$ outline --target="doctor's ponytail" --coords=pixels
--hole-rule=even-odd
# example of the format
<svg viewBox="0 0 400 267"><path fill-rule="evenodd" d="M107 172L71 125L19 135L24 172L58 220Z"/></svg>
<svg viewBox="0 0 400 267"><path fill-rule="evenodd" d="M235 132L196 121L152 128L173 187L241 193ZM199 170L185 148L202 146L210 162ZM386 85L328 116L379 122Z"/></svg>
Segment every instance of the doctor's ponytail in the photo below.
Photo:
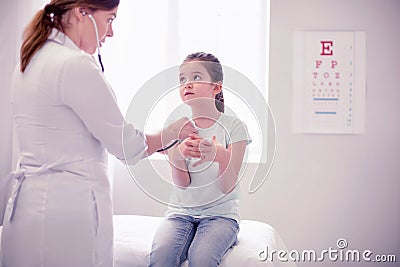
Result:
<svg viewBox="0 0 400 267"><path fill-rule="evenodd" d="M50 14L46 14L44 10L39 10L36 14L30 23L29 23L24 32L23 41L20 51L20 71L24 72L31 59L34 55L43 45L47 39L50 34L53 27L51 19Z"/></svg>

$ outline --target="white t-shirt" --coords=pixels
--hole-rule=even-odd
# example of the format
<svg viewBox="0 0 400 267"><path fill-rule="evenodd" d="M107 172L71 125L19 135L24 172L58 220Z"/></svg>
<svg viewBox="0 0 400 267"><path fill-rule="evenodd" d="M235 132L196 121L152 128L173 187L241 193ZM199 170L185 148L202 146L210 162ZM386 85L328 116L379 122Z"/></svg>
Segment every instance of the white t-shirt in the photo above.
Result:
<svg viewBox="0 0 400 267"><path fill-rule="evenodd" d="M200 159L187 159L186 164L190 173L191 183L187 188L183 189L175 187L171 197L169 209L166 214L167 217L174 214L182 214L200 218L214 216L220 216L234 219L239 222L238 207L238 203L240 195L239 183L229 194L224 194L221 190L219 183L219 164L214 162L206 162L194 168L192 165ZM246 125L241 121L238 118L221 113L219 118L210 128L197 128L199 136L211 139L214 135L218 144L224 144L226 148L233 143L241 141L247 141L247 145L251 142ZM240 176L237 180L240 181Z"/></svg>

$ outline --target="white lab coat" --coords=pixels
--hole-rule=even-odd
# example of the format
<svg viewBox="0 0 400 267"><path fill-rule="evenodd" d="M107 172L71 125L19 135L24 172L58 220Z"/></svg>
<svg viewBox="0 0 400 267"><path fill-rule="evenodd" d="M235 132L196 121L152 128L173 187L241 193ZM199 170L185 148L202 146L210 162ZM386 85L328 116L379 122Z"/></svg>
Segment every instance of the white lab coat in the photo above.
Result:
<svg viewBox="0 0 400 267"><path fill-rule="evenodd" d="M118 107L112 90L104 78L93 57L83 52L67 37L63 33L53 30L52 34L43 47L33 58L27 69L23 74L16 70L13 80L13 108L16 130L21 152L19 168L14 175L17 181L6 209L2 237L3 267L113 267L113 245L112 204L109 180L107 176L107 151L121 159L135 162L142 157L147 147L144 135L131 125L127 125ZM123 130L125 146L123 150L122 137Z"/></svg>

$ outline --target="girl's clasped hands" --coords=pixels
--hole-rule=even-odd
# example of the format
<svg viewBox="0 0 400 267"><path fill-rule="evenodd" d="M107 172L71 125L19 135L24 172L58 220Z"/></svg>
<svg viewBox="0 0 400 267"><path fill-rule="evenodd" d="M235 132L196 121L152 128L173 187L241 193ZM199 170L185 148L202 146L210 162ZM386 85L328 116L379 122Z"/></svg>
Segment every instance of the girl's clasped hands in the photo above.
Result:
<svg viewBox="0 0 400 267"><path fill-rule="evenodd" d="M201 137L196 134L189 134L189 136L181 142L178 147L181 154L184 158L199 158L200 160L193 164L192 167L196 167L206 162L214 162L219 147L222 147L216 142L216 138L214 135L211 139L209 138L205 138Z"/></svg>

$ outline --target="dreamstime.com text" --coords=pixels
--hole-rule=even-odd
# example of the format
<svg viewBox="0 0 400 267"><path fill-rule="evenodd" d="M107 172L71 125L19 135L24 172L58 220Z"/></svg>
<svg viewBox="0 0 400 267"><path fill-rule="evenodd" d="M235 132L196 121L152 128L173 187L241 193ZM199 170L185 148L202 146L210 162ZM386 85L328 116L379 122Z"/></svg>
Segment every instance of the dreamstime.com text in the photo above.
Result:
<svg viewBox="0 0 400 267"><path fill-rule="evenodd" d="M261 261L268 261L272 262L276 261L285 262L291 261L296 262L317 262L330 261L337 262L335 261L348 262L396 262L396 255L381 255L375 254L370 250L362 250L364 251L346 249L348 246L347 240L342 238L338 239L336 244L337 248L330 247L327 249L320 251L319 253L314 250L305 250L301 251L293 250L288 251L286 250L279 250L271 249L267 246L262 250L258 252L258 259Z"/></svg>

